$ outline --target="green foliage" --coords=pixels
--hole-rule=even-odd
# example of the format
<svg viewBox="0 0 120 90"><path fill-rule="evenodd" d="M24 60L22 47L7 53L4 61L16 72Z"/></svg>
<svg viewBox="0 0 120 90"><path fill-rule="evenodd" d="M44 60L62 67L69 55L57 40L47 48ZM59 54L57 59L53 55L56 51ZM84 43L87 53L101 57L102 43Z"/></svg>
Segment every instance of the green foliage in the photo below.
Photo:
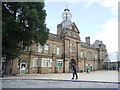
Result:
<svg viewBox="0 0 120 90"><path fill-rule="evenodd" d="M18 49L18 43L22 41L27 42L27 44L29 47L32 43L32 41L39 42L43 45L45 44L48 37L49 29L46 28L45 22L46 12L43 8L44 8L44 3L42 2L3 2L2 5L2 38L2 55L5 56L10 59L16 58L19 54Z"/></svg>

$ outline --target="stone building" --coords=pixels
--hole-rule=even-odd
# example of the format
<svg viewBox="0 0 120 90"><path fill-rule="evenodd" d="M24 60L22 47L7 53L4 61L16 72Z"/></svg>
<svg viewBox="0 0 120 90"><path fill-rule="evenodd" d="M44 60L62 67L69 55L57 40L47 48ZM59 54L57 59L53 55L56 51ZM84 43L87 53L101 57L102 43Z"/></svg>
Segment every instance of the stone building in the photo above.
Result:
<svg viewBox="0 0 120 90"><path fill-rule="evenodd" d="M71 64L74 63L75 63L78 69L78 72L82 71L86 71L88 67L91 71L96 70L100 70L102 67L103 61L106 54L107 54L106 45L103 44L102 41L96 40L94 44L90 44L90 37L86 37L86 42L82 42L80 38L80 32L75 23L71 21L72 14L68 8L66 8L62 14L62 21L61 23L57 25L57 34L55 34L49 33L49 37L45 45L43 46L42 47L40 43L35 43L30 47L28 48L27 46L23 45L21 45L22 49L21 50L21 55L13 61L12 68L12 72L13 74L26 73L66 73L70 72Z"/></svg>

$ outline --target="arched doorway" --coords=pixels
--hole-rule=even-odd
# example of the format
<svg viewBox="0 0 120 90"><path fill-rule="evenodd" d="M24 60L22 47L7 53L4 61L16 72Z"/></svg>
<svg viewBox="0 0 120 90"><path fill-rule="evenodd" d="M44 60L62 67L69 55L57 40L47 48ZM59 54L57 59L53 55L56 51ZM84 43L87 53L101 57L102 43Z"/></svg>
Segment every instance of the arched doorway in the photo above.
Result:
<svg viewBox="0 0 120 90"><path fill-rule="evenodd" d="M72 68L72 67L73 62L76 66L77 64L77 63L75 59L71 59L69 62L69 72Z"/></svg>

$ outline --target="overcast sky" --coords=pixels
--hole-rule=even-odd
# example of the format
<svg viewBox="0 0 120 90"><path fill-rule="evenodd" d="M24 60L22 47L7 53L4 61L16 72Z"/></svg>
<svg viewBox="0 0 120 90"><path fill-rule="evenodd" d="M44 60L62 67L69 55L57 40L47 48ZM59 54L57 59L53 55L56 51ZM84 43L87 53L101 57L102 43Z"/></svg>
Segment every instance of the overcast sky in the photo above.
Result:
<svg viewBox="0 0 120 90"><path fill-rule="evenodd" d="M94 40L101 40L106 45L108 52L109 53L113 52L117 52L118 50L118 1L120 0L45 0L45 7L47 15L46 20L47 27L50 29L50 32L56 34L57 32L57 24L61 23L62 19L62 17L61 16L67 4L68 8L69 8L71 13L72 13L72 22L75 22L80 32L80 36L82 41L85 42L85 37L90 36L91 40L91 44L92 44L96 41Z"/></svg>

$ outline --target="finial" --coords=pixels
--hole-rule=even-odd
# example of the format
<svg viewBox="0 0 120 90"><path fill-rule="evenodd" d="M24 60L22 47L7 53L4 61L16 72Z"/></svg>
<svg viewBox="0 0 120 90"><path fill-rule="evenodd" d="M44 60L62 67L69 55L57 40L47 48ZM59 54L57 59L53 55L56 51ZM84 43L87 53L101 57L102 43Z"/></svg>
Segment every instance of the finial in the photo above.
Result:
<svg viewBox="0 0 120 90"><path fill-rule="evenodd" d="M66 2L66 6L64 10L65 11L70 11L68 8L68 4Z"/></svg>
<svg viewBox="0 0 120 90"><path fill-rule="evenodd" d="M66 9L68 9L68 5L66 3Z"/></svg>

